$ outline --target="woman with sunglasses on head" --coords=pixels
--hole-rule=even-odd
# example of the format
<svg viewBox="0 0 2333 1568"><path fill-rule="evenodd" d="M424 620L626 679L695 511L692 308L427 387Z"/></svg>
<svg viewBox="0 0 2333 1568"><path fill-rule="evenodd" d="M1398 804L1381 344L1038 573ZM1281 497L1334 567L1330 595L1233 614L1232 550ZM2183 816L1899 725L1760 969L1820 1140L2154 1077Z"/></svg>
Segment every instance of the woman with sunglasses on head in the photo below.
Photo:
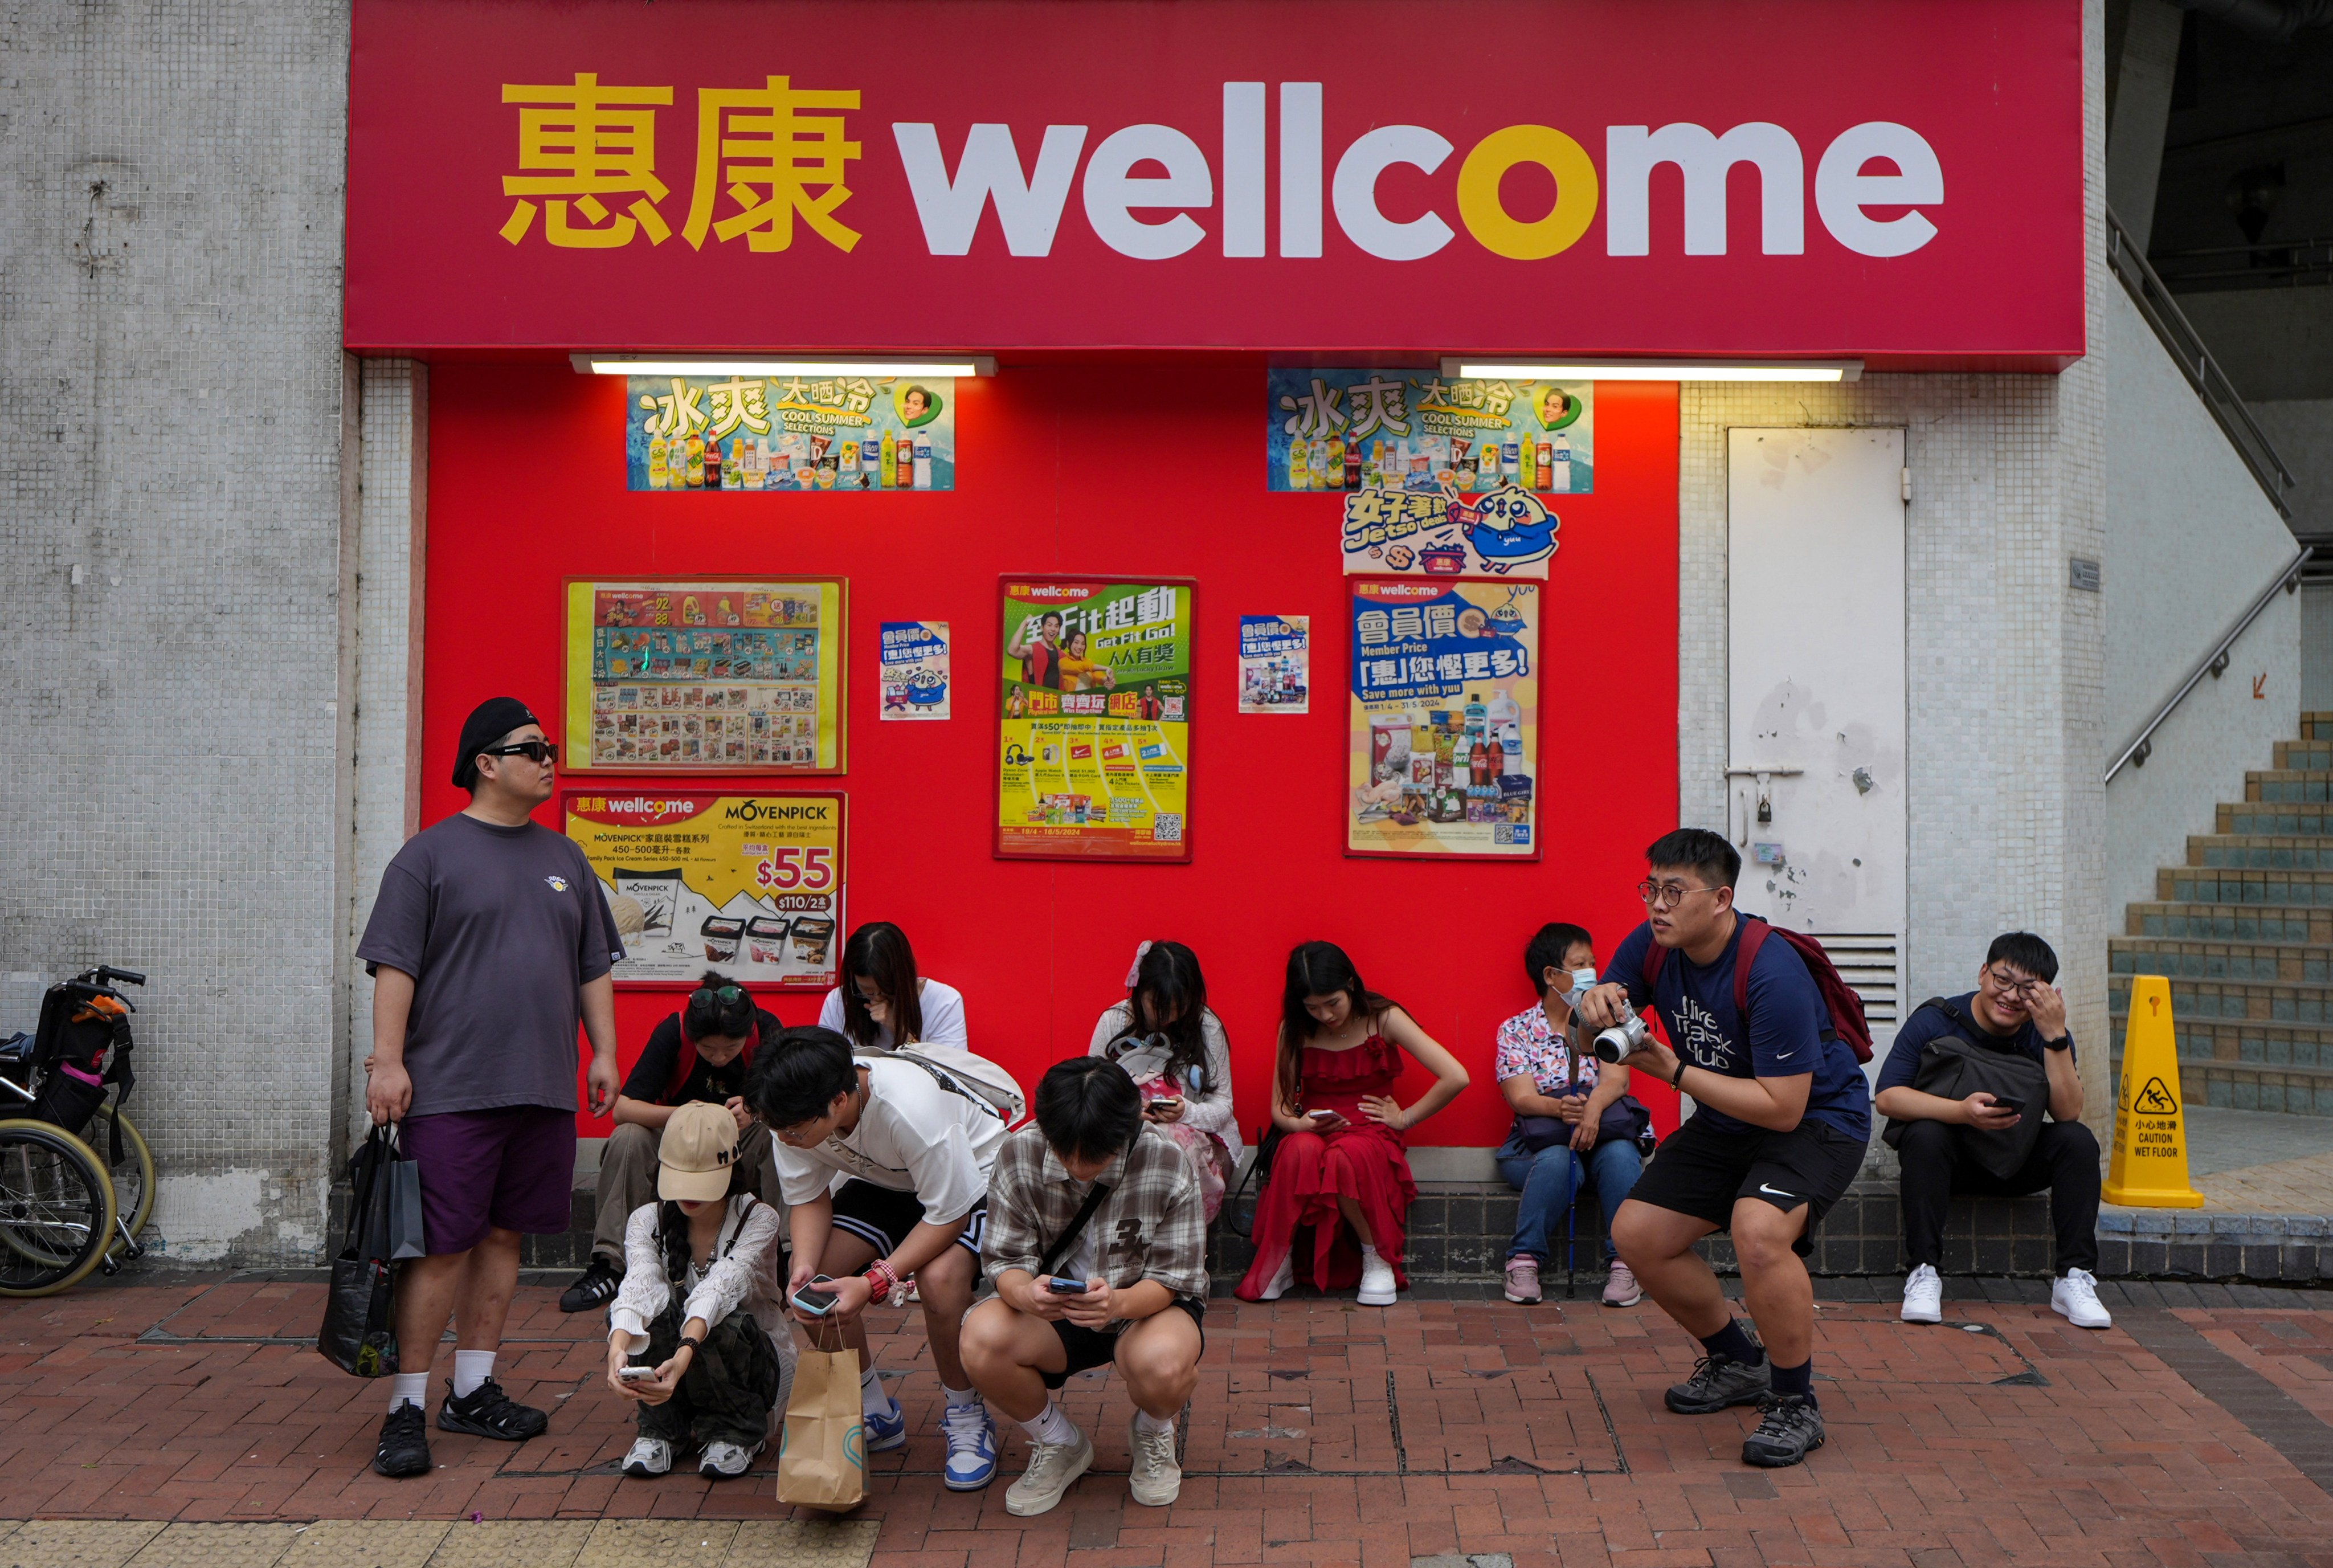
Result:
<svg viewBox="0 0 2333 1568"><path fill-rule="evenodd" d="M1206 1004L1205 985L1195 953L1178 941L1144 941L1128 977L1128 997L1104 1011L1094 1030L1089 1055L1108 1056L1127 1065L1145 1100L1144 1116L1188 1153L1198 1174L1205 1217L1212 1222L1220 1209L1229 1178L1243 1151L1234 1108L1227 1036L1216 1014Z"/></svg>
<svg viewBox="0 0 2333 1568"><path fill-rule="evenodd" d="M737 1126L736 1166L740 1191L754 1191L783 1213L770 1134L752 1115L743 1097L745 1073L760 1040L775 1036L781 1022L759 1007L744 989L717 972L707 970L681 1009L657 1025L617 1096L612 1133L602 1150L599 1169L592 1254L585 1270L561 1296L562 1310L575 1313L602 1306L614 1297L624 1275L626 1227L634 1211L654 1200L658 1168L658 1139L678 1106L703 1101L727 1108Z"/></svg>
<svg viewBox="0 0 2333 1568"><path fill-rule="evenodd" d="M825 996L818 1025L845 1035L856 1050L883 1050L913 1043L969 1049L963 997L953 986L919 976L912 949L903 930L888 920L862 923L849 937L840 959L841 985Z"/></svg>

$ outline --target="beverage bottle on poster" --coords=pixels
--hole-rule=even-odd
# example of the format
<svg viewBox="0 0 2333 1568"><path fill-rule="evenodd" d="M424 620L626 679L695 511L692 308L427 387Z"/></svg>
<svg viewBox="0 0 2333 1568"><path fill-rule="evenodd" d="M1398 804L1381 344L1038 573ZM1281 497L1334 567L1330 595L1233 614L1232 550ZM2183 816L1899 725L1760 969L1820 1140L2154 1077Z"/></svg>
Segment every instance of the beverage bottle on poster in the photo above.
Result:
<svg viewBox="0 0 2333 1568"><path fill-rule="evenodd" d="M1556 475L1550 489L1560 493L1570 493L1572 487L1570 470L1571 456L1567 437L1559 432L1554 438L1552 457Z"/></svg>
<svg viewBox="0 0 2333 1568"><path fill-rule="evenodd" d="M705 481L705 450L702 438L692 433L686 440L686 481L687 488L701 488Z"/></svg>
<svg viewBox="0 0 2333 1568"><path fill-rule="evenodd" d="M892 432L886 430L882 436L878 450L878 476L881 488L888 489L896 487L896 444Z"/></svg>
<svg viewBox="0 0 2333 1568"><path fill-rule="evenodd" d="M1314 467L1315 488L1329 489L1340 486L1344 469L1346 443L1340 436L1332 431L1325 444L1325 455Z"/></svg>
<svg viewBox="0 0 2333 1568"><path fill-rule="evenodd" d="M1359 444L1357 440L1347 445L1345 455L1343 481L1345 489L1349 491L1359 490L1361 486L1362 456Z"/></svg>
<svg viewBox="0 0 2333 1568"><path fill-rule="evenodd" d="M1553 453L1553 447L1543 439L1537 445L1536 489L1544 492L1550 492L1556 488Z"/></svg>
<svg viewBox="0 0 2333 1568"><path fill-rule="evenodd" d="M928 433L918 432L914 442L913 476L916 489L929 491L934 486L933 447Z"/></svg>
<svg viewBox="0 0 2333 1568"><path fill-rule="evenodd" d="M717 438L708 438L706 443L704 466L705 473L705 487L707 491L723 489L725 467L723 443Z"/></svg>
<svg viewBox="0 0 2333 1568"><path fill-rule="evenodd" d="M734 438L727 445L723 462L725 488L743 490L744 486L743 475L743 438Z"/></svg>
<svg viewBox="0 0 2333 1568"><path fill-rule="evenodd" d="M648 482L650 490L661 490L667 488L669 472L667 443L662 436L652 437L648 446Z"/></svg>
<svg viewBox="0 0 2333 1568"><path fill-rule="evenodd" d="M1490 777L1489 749L1483 736L1478 733L1474 736L1469 750L1469 785L1479 786L1487 784Z"/></svg>
<svg viewBox="0 0 2333 1568"><path fill-rule="evenodd" d="M861 487L871 490L879 488L880 442L871 431L860 441L861 476Z"/></svg>
<svg viewBox="0 0 2333 1568"><path fill-rule="evenodd" d="M1479 736L1486 730L1487 707L1478 693L1470 695L1463 710L1464 731L1470 735Z"/></svg>
<svg viewBox="0 0 2333 1568"><path fill-rule="evenodd" d="M1521 466L1520 481L1523 488L1530 489L1536 488L1536 449L1531 439L1526 435L1519 443L1519 457Z"/></svg>
<svg viewBox="0 0 2333 1568"><path fill-rule="evenodd" d="M901 489L912 489L914 481L913 467L913 440L904 430L895 447L897 467L896 475L896 487Z"/></svg>
<svg viewBox="0 0 2333 1568"><path fill-rule="evenodd" d="M1291 435L1289 447L1288 466L1288 487L1293 490L1303 490L1311 488L1308 446L1301 437Z"/></svg>
<svg viewBox="0 0 2333 1568"><path fill-rule="evenodd" d="M1521 450L1519 439L1510 433L1501 444L1501 462L1502 478L1512 481L1521 478Z"/></svg>
<svg viewBox="0 0 2333 1568"><path fill-rule="evenodd" d="M765 486L766 470L762 444L757 438L740 438L740 444L744 449L742 456L742 465L745 486L748 490L761 490Z"/></svg>
<svg viewBox="0 0 2333 1568"><path fill-rule="evenodd" d="M1519 707L1505 688L1495 688L1487 707L1487 717L1499 748L1507 762L1520 767L1522 749Z"/></svg>

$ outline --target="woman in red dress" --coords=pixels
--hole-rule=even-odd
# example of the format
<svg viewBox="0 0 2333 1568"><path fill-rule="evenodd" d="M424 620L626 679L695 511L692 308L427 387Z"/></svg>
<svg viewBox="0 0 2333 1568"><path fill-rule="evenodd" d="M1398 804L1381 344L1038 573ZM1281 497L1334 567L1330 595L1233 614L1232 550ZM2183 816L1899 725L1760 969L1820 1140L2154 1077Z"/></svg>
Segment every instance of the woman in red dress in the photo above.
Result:
<svg viewBox="0 0 2333 1568"><path fill-rule="evenodd" d="M1282 1134L1253 1224L1256 1258L1234 1294L1248 1301L1277 1300L1298 1279L1298 1250L1309 1244L1303 1275L1323 1292L1358 1285L1360 1305L1390 1305L1407 1279L1402 1267L1406 1217L1416 1189L1404 1150L1403 1133L1445 1105L1468 1085L1467 1072L1394 1002L1366 988L1349 957L1332 943L1310 941L1294 949L1288 963L1275 1073L1273 1121ZM1435 1084L1407 1110L1389 1093L1404 1067L1404 1052L1435 1075Z"/></svg>

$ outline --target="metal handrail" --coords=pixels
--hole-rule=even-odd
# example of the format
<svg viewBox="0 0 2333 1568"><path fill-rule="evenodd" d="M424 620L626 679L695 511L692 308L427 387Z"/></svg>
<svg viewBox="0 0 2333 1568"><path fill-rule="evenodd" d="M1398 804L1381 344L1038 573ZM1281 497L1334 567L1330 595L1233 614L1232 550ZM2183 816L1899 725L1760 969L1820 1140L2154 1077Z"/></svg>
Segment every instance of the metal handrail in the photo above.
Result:
<svg viewBox="0 0 2333 1568"><path fill-rule="evenodd" d="M2281 517L2289 522L2292 512L2286 496L2297 482L2144 255L2109 208L2106 213L2108 263L2164 345L2195 390Z"/></svg>
<svg viewBox="0 0 2333 1568"><path fill-rule="evenodd" d="M2177 688L2131 740L2106 773L2102 784L2108 784L2126 764L2143 767L2151 752L2154 734L2207 674L2217 678L2228 668L2233 644L2273 600L2280 589L2289 593L2298 587L2301 569L2315 553L2315 547L2304 544L2196 666Z"/></svg>

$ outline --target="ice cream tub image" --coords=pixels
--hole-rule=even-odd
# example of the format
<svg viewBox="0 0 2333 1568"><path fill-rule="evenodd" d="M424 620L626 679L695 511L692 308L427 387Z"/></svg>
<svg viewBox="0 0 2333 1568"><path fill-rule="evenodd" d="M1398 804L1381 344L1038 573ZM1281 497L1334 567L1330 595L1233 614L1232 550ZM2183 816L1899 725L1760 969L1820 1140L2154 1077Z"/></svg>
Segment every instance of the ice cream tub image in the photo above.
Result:
<svg viewBox="0 0 2333 1568"><path fill-rule="evenodd" d="M642 937L672 936L674 912L682 885L683 874L681 867L649 870L619 867L613 870L615 895L634 899L640 911L640 928ZM677 753L677 741L672 746Z"/></svg>
<svg viewBox="0 0 2333 1568"><path fill-rule="evenodd" d="M836 924L830 918L811 916L796 917L792 923L792 935L796 956L808 965L820 967L824 965Z"/></svg>
<svg viewBox="0 0 2333 1568"><path fill-rule="evenodd" d="M757 916L748 921L745 928L749 961L757 964L782 964L785 957L785 941L792 922L782 917Z"/></svg>
<svg viewBox="0 0 2333 1568"><path fill-rule="evenodd" d="M705 918L700 928L706 958L709 962L731 962L736 958L741 939L745 932L746 922L741 919L715 915Z"/></svg>

